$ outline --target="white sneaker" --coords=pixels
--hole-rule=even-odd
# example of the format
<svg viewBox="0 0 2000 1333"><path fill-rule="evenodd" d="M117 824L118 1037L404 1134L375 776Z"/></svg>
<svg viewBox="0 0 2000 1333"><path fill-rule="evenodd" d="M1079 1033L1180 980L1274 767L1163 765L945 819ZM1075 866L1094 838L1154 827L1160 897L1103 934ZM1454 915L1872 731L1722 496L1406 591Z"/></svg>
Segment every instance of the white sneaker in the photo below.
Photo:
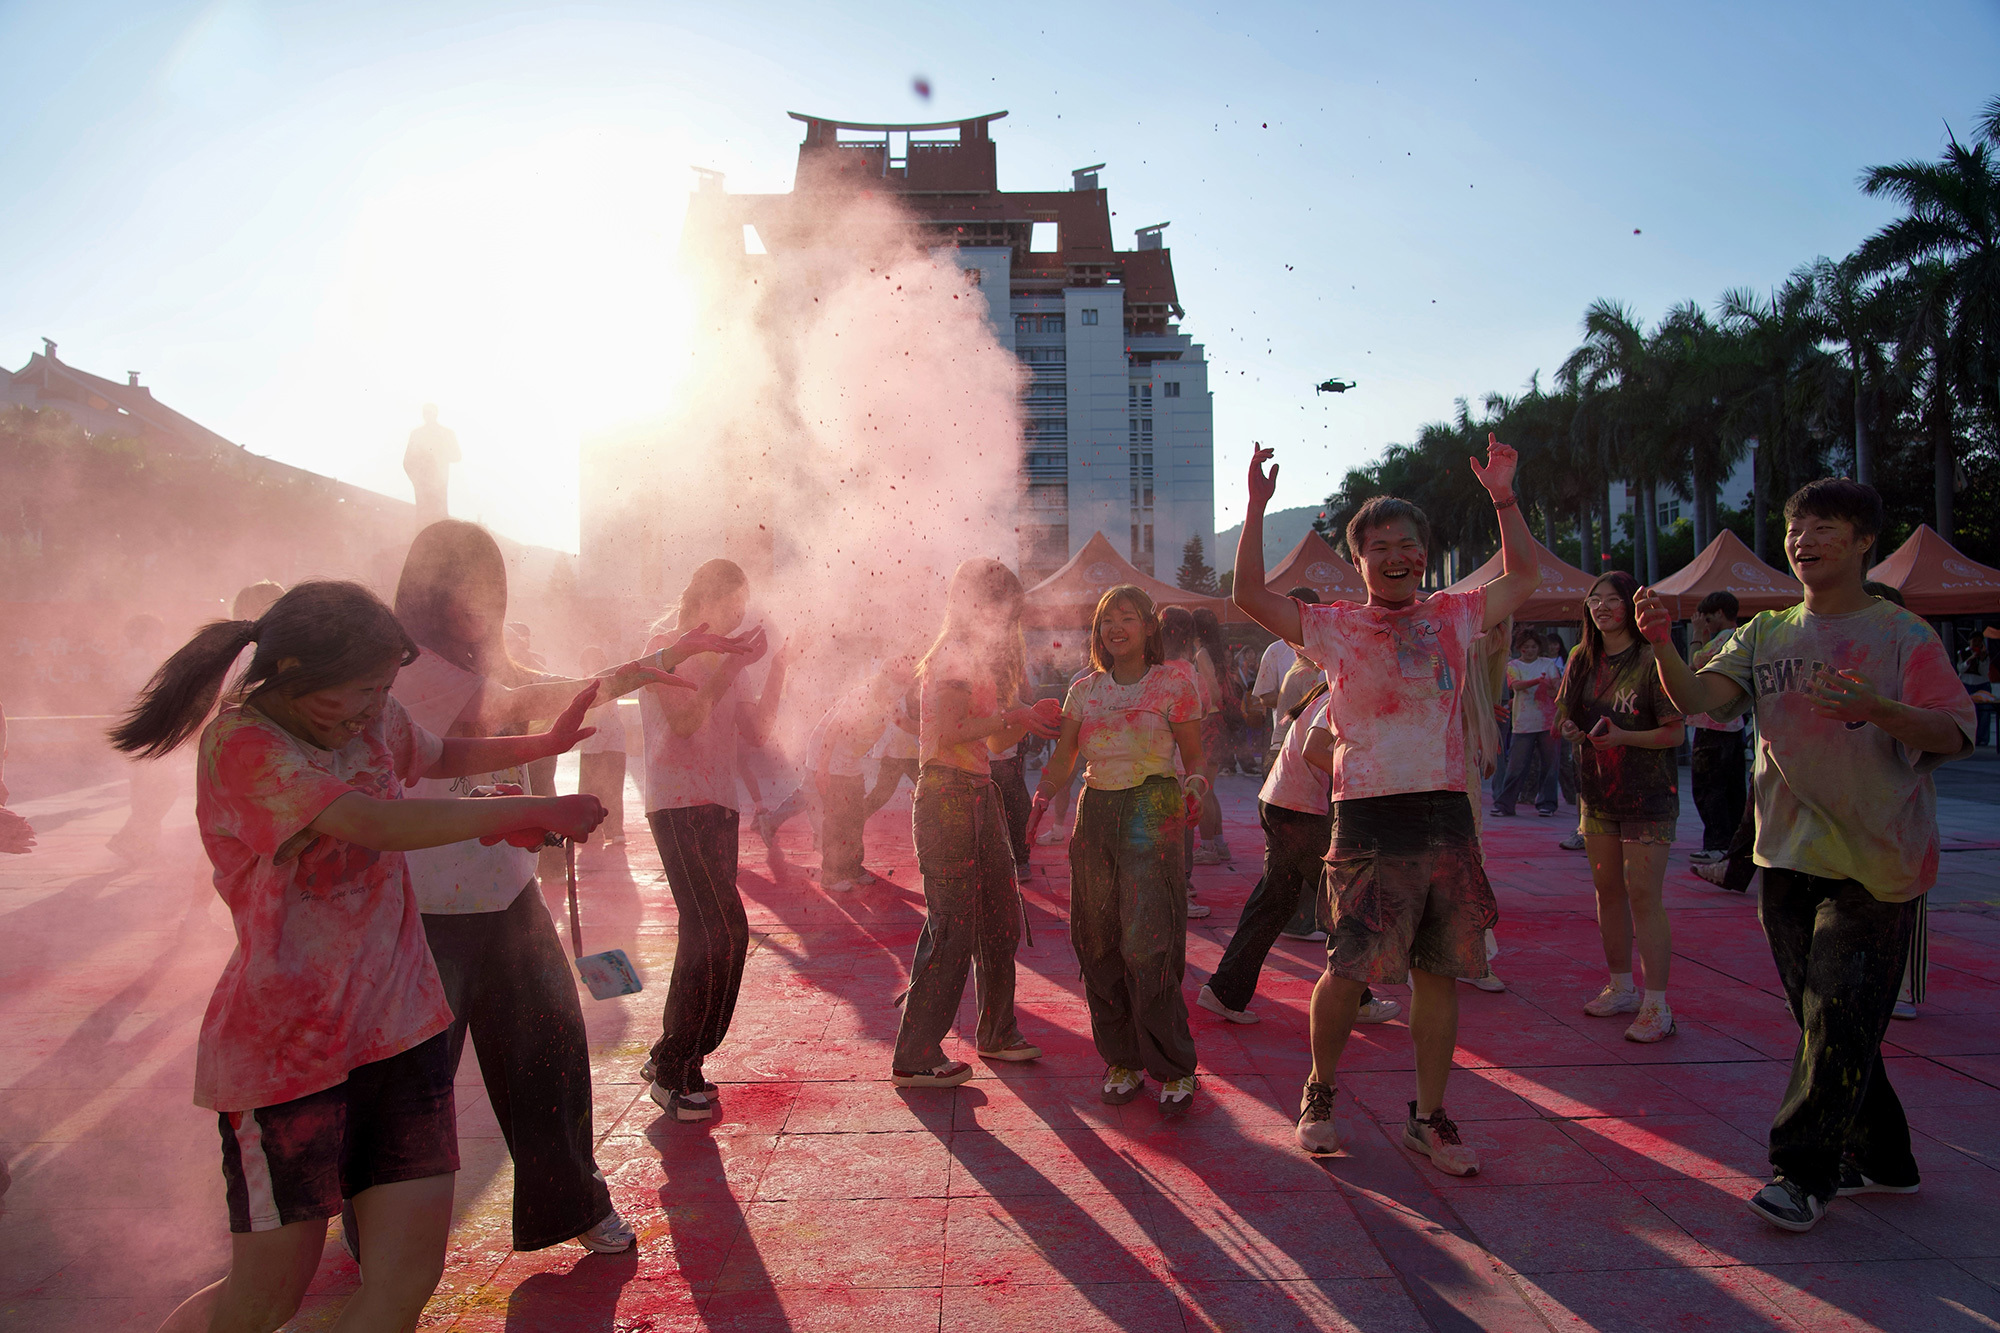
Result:
<svg viewBox="0 0 2000 1333"><path fill-rule="evenodd" d="M1122 1105L1134 1099L1143 1088L1145 1075L1140 1071L1121 1066L1114 1065L1107 1068L1101 1089L1101 1098L1104 1103L1112 1105Z"/></svg>
<svg viewBox="0 0 2000 1333"><path fill-rule="evenodd" d="M636 1240L636 1233L614 1209L596 1224L575 1238L587 1249L597 1253L619 1253L630 1249Z"/></svg>
<svg viewBox="0 0 2000 1333"><path fill-rule="evenodd" d="M857 880L840 880L826 883L823 887L830 892L852 892L860 886Z"/></svg>
<svg viewBox="0 0 2000 1333"><path fill-rule="evenodd" d="M1359 1007L1355 1022L1363 1024L1371 1024L1387 1022L1398 1016L1402 1011L1401 1003L1395 1000L1376 997Z"/></svg>
<svg viewBox="0 0 2000 1333"><path fill-rule="evenodd" d="M1190 893L1188 901L1187 915L1192 919L1207 918L1211 913L1211 908L1204 904L1198 903Z"/></svg>
<svg viewBox="0 0 2000 1333"><path fill-rule="evenodd" d="M1643 997L1637 986L1619 991L1607 982L1601 992L1584 1006L1584 1013L1594 1017L1605 1017L1626 1013L1635 1013L1639 1010Z"/></svg>
<svg viewBox="0 0 2000 1333"><path fill-rule="evenodd" d="M1042 831L1036 838L1037 845L1046 846L1053 846L1060 845L1065 839L1065 832L1060 825L1055 825Z"/></svg>
<svg viewBox="0 0 2000 1333"><path fill-rule="evenodd" d="M1198 845L1193 854L1193 864L1204 866L1222 865L1228 860L1225 846L1218 842L1206 841Z"/></svg>
<svg viewBox="0 0 2000 1333"><path fill-rule="evenodd" d="M1159 1109L1162 1115L1168 1117L1184 1116L1191 1108L1197 1082L1195 1075L1190 1075L1161 1084L1159 1098Z"/></svg>
<svg viewBox="0 0 2000 1333"><path fill-rule="evenodd" d="M1341 1146L1338 1128L1333 1115L1335 1094L1334 1086L1318 1082L1307 1082L1302 1093L1301 1109L1295 1132L1295 1139L1301 1149L1316 1156L1338 1152Z"/></svg>
<svg viewBox="0 0 2000 1333"><path fill-rule="evenodd" d="M1915 1004L1909 1001L1899 998L1895 1003L1892 1010L1892 1018L1902 1020L1915 1020L1918 1016L1918 1010Z"/></svg>
<svg viewBox="0 0 2000 1333"><path fill-rule="evenodd" d="M1248 1025L1254 1025L1260 1021L1259 1017L1252 1011L1230 1009L1215 994L1210 986L1205 984L1198 993L1197 1002L1198 1007L1220 1016L1233 1023Z"/></svg>
<svg viewBox="0 0 2000 1333"><path fill-rule="evenodd" d="M1506 984L1494 974L1490 972L1486 976L1478 978L1460 978L1482 991L1490 993L1500 993L1506 990Z"/></svg>

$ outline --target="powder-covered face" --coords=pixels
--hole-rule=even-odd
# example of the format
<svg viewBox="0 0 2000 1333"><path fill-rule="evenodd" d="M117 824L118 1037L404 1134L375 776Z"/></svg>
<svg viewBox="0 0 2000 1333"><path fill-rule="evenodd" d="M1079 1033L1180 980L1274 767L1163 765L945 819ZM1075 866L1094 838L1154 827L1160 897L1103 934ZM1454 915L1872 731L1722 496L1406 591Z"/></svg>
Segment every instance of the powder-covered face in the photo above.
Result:
<svg viewBox="0 0 2000 1333"><path fill-rule="evenodd" d="M264 711L288 731L324 749L339 750L359 735L381 712L401 665L393 660L379 670L341 684L297 696L268 698Z"/></svg>
<svg viewBox="0 0 2000 1333"><path fill-rule="evenodd" d="M1522 640L1517 650L1518 659L1524 662L1533 662L1539 658L1541 651L1539 642L1533 639Z"/></svg>
<svg viewBox="0 0 2000 1333"><path fill-rule="evenodd" d="M1124 665L1134 661L1143 661L1146 634L1145 619L1139 610L1120 600L1107 609L1099 623L1099 639L1107 655L1117 664Z"/></svg>
<svg viewBox="0 0 2000 1333"><path fill-rule="evenodd" d="M1860 537L1849 520L1800 514L1788 519L1785 537L1785 552L1794 574L1804 584L1817 591L1861 580L1873 539Z"/></svg>
<svg viewBox="0 0 2000 1333"><path fill-rule="evenodd" d="M1407 519L1398 518L1371 527L1363 534L1359 556L1362 576L1373 602L1406 603L1417 595L1427 563L1427 552L1415 524Z"/></svg>
<svg viewBox="0 0 2000 1333"><path fill-rule="evenodd" d="M1587 611L1600 632L1606 633L1628 629L1625 602L1615 586L1607 580L1594 584L1585 600Z"/></svg>
<svg viewBox="0 0 2000 1333"><path fill-rule="evenodd" d="M747 585L724 594L702 607L694 608L681 616L681 630L691 630L697 624L705 623L710 633L724 635L733 634L741 624L747 612L749 597Z"/></svg>

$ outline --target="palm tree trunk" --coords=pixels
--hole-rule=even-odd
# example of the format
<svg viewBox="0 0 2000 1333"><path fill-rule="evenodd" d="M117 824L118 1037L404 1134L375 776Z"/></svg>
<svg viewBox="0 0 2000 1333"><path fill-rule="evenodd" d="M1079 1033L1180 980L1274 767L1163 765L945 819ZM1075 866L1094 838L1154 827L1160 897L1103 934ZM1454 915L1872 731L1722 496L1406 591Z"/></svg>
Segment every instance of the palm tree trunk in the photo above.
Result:
<svg viewBox="0 0 2000 1333"><path fill-rule="evenodd" d="M1753 478L1752 520L1754 553L1759 560L1769 562L1768 550L1766 502L1768 464L1763 456L1759 440L1754 437L1748 441L1752 456Z"/></svg>
<svg viewBox="0 0 2000 1333"><path fill-rule="evenodd" d="M1934 493L1937 531L1948 542L1953 540L1953 509L1956 467L1957 463L1947 414L1933 412L1932 440L1934 459Z"/></svg>
<svg viewBox="0 0 2000 1333"><path fill-rule="evenodd" d="M1596 573L1596 568L1592 555L1593 544L1591 537L1591 516L1588 501L1580 499L1577 504L1576 513L1576 527L1579 543L1578 568L1587 573Z"/></svg>
<svg viewBox="0 0 2000 1333"><path fill-rule="evenodd" d="M1660 563L1658 539L1658 482L1648 482L1645 487L1647 508L1644 526L1645 534L1645 571L1644 582L1649 586L1657 582L1660 575Z"/></svg>
<svg viewBox="0 0 2000 1333"><path fill-rule="evenodd" d="M1597 501L1600 507L1601 535L1603 543L1598 552L1603 568L1608 569L1612 550L1616 542L1615 530L1610 500L1610 484L1608 480L1598 491Z"/></svg>
<svg viewBox="0 0 2000 1333"><path fill-rule="evenodd" d="M1552 553L1556 548L1556 515L1554 506L1545 503L1542 508L1543 528L1544 526L1543 543Z"/></svg>
<svg viewBox="0 0 2000 1333"><path fill-rule="evenodd" d="M1853 358L1855 432L1854 447L1855 480L1863 484L1872 486L1874 469L1866 428L1865 413L1865 397L1860 357L1857 352Z"/></svg>

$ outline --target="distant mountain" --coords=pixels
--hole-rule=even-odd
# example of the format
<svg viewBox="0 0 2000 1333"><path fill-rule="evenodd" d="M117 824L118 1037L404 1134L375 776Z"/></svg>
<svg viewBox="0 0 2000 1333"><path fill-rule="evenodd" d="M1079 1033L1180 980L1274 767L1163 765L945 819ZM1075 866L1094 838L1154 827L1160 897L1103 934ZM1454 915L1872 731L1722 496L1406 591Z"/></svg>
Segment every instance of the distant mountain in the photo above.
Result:
<svg viewBox="0 0 2000 1333"><path fill-rule="evenodd" d="M1267 571L1284 557L1311 528L1314 520L1325 509L1322 504L1266 513L1264 530L1264 546ZM1211 554L1209 562L1220 573L1233 569L1235 550L1241 528L1240 523L1216 535L1216 551Z"/></svg>

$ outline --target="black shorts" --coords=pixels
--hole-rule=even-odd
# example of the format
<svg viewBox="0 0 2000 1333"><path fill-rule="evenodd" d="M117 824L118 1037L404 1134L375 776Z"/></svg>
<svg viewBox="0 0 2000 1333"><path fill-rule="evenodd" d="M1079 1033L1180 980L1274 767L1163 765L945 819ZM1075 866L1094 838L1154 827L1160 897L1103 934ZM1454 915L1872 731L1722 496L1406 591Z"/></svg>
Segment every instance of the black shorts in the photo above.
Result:
<svg viewBox="0 0 2000 1333"><path fill-rule="evenodd" d="M1438 791L1399 794L1334 802L1332 843L1326 858L1325 882L1335 921L1327 942L1330 973L1368 984L1399 983L1411 969L1446 977L1479 978L1489 975L1484 932L1497 922L1497 906L1484 869L1469 797L1463 792Z"/></svg>
<svg viewBox="0 0 2000 1333"><path fill-rule="evenodd" d="M456 1172L460 1166L455 1131L454 1075L446 1033L440 1033L406 1052L353 1069L341 1084L291 1101L251 1111L220 1113L219 1119L230 1230L237 1233L274 1230L287 1224L339 1215L344 1200L374 1186Z"/></svg>

